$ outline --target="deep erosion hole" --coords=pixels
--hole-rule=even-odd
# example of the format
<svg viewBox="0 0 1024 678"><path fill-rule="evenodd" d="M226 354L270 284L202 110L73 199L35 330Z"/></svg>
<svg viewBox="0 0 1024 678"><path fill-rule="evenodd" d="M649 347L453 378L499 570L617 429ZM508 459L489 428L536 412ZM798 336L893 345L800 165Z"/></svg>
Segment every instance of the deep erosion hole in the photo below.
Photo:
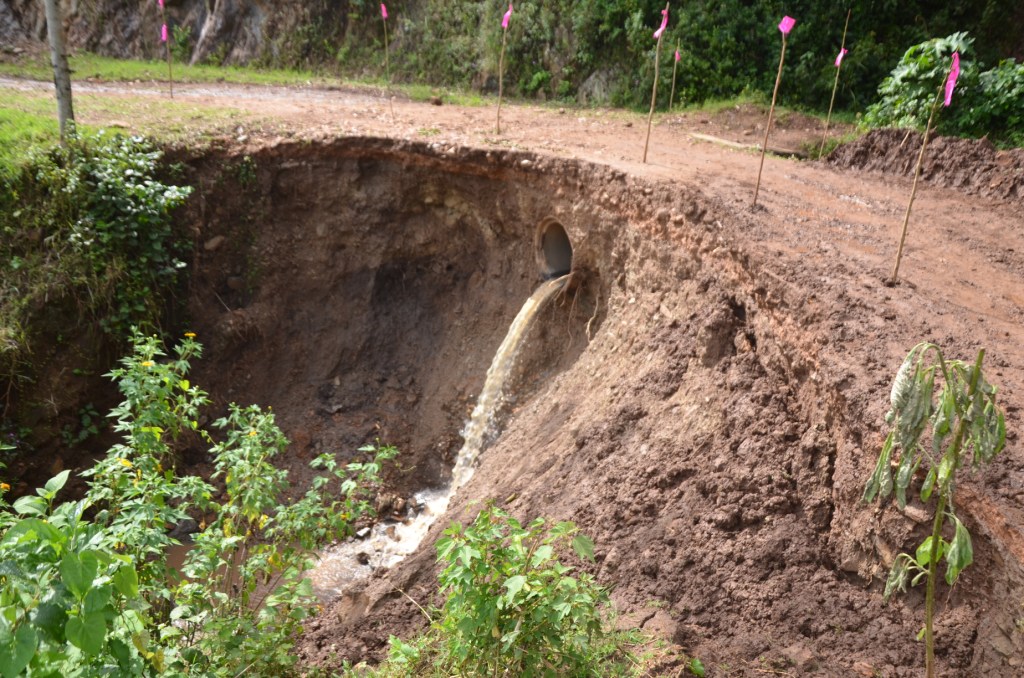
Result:
<svg viewBox="0 0 1024 678"><path fill-rule="evenodd" d="M489 363L511 320L540 280L571 270L570 281L532 329L507 397L502 432L482 457L480 469L418 553L338 603L302 640L305 662L334 667L380 655L389 633L407 638L423 625L413 600L430 601L435 583L431 542L452 518L465 520L479 500L496 499L520 517L575 520L598 544L596 564L584 566L615 591L614 602L708 662L782 666L810 655L832 674L845 675L861 660L883 675L911 675L919 662L917 646L888 644L892 636L912 639L920 623L914 605L883 607L877 584L885 548L907 541L908 522L893 520L879 528L857 502L872 429L842 423L847 401L822 367L813 330L802 326L791 283L756 273L751 257L732 246L723 226L745 220L688 188L645 185L617 171L568 160L373 139L347 139L330 142L288 143L187 159L198 191L188 207L196 238L190 309L194 328L209 349L194 377L220 405L230 400L272 406L292 443L286 462L301 479L307 462L323 450L350 453L375 438L398 447L402 455L376 505L386 516L418 488L444 484ZM986 600L988 617L979 621L969 599L953 598L946 613L963 631L947 637L945 667L989 666L971 675L999 676L1003 660L988 642L1015 618L1016 601ZM968 580L962 589L984 596L983 585ZM993 558L978 534L978 558ZM246 156L256 172L235 172ZM990 588L1018 585L1009 576Z"/></svg>

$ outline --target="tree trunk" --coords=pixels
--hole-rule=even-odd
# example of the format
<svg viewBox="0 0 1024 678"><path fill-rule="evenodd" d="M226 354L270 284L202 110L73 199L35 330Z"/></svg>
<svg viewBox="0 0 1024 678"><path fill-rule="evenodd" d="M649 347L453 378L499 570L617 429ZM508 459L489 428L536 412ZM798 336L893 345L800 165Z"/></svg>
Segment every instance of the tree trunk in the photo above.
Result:
<svg viewBox="0 0 1024 678"><path fill-rule="evenodd" d="M65 46L64 29L59 6L59 0L45 0L45 9L56 93L59 125L61 141L65 142L68 122L74 123L70 74Z"/></svg>

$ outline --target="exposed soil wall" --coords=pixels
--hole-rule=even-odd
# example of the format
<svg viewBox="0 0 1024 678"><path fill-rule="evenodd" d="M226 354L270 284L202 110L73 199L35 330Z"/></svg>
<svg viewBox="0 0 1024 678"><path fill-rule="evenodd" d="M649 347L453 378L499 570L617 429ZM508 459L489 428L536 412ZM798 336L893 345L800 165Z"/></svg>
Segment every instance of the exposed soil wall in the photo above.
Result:
<svg viewBox="0 0 1024 678"><path fill-rule="evenodd" d="M880 584L894 553L924 534L923 508L913 505L903 514L858 503L881 440L878 424L892 375L876 359L877 345L905 345L922 331L914 318L895 328L862 300L872 283L842 267L827 276L817 262L779 272L770 256L740 235L759 233L761 218L674 183L648 183L618 171L571 160L400 141L345 139L327 142L284 142L187 159L197 191L189 210L196 238L192 300L193 328L210 348L194 378L216 397L272 405L292 443L293 468L323 449L351 450L377 437L402 449L401 468L390 477L395 496L443 481L488 364L512 317L540 279L535 229L548 218L558 221L572 243L574 281L529 337L501 434L469 484L457 494L449 518L469 518L477 500L495 498L519 516L575 520L599 545L595 571L629 621L681 645L731 675L759 675L762 670L795 670L797 674L917 676L924 650L911 641L921 623L922 594L882 606ZM975 534L976 562L945 602L937 630L944 675L1014 676L1024 644L1015 626L1024 590L1020 546L1000 521L1013 514L969 484L963 488L963 510ZM442 518L418 554L337 602L311 625L304 643L305 662L328 667L378 656L389 634L409 635L421 627L422 615L397 588L426 603L436 588L432 539L450 521Z"/></svg>

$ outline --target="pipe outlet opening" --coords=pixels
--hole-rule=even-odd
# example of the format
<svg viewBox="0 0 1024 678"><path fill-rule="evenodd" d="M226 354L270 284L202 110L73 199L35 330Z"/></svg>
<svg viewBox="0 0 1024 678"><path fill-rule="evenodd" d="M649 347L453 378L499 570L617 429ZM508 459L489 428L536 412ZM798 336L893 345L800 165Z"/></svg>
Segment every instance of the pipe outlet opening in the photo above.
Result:
<svg viewBox="0 0 1024 678"><path fill-rule="evenodd" d="M571 272L573 261L573 248L565 229L556 221L552 219L545 219L538 228L536 239L538 264L542 278L549 279L562 276Z"/></svg>

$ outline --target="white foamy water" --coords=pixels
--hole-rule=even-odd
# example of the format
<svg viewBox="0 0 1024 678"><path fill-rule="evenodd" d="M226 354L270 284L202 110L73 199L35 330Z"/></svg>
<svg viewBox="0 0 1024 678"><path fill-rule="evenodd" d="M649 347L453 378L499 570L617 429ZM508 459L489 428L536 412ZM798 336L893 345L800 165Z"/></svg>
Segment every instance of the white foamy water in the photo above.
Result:
<svg viewBox="0 0 1024 678"><path fill-rule="evenodd" d="M337 598L354 583L366 580L378 569L391 567L415 551L435 520L446 512L452 495L472 477L479 455L494 433L495 414L502 402L504 387L532 320L547 301L565 286L568 275L544 283L529 297L510 327L488 370L486 380L470 418L463 431L464 443L456 458L451 482L447 488L416 493L413 504L418 508L403 522L379 522L366 538L347 541L324 550L316 567L307 573L319 599L326 602Z"/></svg>

